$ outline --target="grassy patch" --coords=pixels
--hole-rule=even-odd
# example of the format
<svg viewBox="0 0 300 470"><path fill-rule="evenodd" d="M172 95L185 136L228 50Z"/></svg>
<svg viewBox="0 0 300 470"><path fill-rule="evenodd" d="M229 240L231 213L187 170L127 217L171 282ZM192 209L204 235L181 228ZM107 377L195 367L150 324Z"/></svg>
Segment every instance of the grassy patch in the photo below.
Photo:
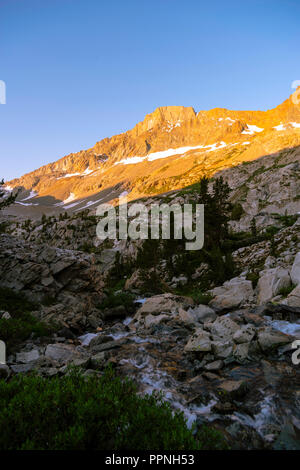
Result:
<svg viewBox="0 0 300 470"><path fill-rule="evenodd" d="M286 215L279 215L279 214L275 216L276 219L280 221L283 225L285 227L289 227L293 225L296 221L298 217L297 215L290 215L284 214Z"/></svg>
<svg viewBox="0 0 300 470"><path fill-rule="evenodd" d="M175 293L178 295L182 295L185 296L190 297L193 299L196 304L200 304L207 305L213 297L210 293L205 293L196 288L196 287L192 288L184 286L184 287L175 289Z"/></svg>
<svg viewBox="0 0 300 470"><path fill-rule="evenodd" d="M254 290L256 286L257 286L259 278L259 274L254 272L251 272L247 274L246 279L251 281L252 282L252 286Z"/></svg>
<svg viewBox="0 0 300 470"><path fill-rule="evenodd" d="M21 342L26 340L32 335L35 337L45 336L52 332L55 329L37 320L31 313L33 311L37 309L37 306L30 302L21 294L6 288L0 288L0 310L7 311L11 315L11 319L4 319L0 318L0 339L6 343L9 352Z"/></svg>
<svg viewBox="0 0 300 470"><path fill-rule="evenodd" d="M284 297L286 297L295 289L296 285L292 285L294 284L291 285L286 287L282 287L279 291L278 294Z"/></svg>

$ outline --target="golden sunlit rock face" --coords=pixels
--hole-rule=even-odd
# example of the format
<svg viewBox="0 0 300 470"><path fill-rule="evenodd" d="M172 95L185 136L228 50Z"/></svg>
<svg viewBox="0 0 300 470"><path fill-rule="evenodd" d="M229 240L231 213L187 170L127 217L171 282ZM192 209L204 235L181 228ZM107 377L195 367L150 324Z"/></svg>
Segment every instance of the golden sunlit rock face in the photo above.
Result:
<svg viewBox="0 0 300 470"><path fill-rule="evenodd" d="M218 108L196 113L192 107L170 106L158 108L132 129L122 134L103 139L87 150L72 154L7 183L12 187L20 187L24 191L24 200L29 191L34 191L37 196L37 201L46 196L53 204L68 203L109 190L128 191L130 199L163 192L184 187L195 182L203 175L211 176L220 170L238 165L243 162L252 160L287 149L299 147L300 143L300 104L299 89L288 99L274 109L266 111L234 111ZM112 191L111 199L117 196Z"/></svg>

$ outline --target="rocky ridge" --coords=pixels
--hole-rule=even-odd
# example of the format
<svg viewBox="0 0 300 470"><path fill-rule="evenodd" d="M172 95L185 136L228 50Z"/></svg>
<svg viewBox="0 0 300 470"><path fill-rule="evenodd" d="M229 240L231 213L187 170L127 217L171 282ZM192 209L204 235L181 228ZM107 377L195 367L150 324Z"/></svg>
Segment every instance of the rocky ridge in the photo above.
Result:
<svg viewBox="0 0 300 470"><path fill-rule="evenodd" d="M38 217L44 212L50 215L66 211L73 212L88 208L93 209L97 203L113 201L126 191L130 200L181 188L198 181L201 176L205 175L210 177L227 168L238 167L244 162L250 162L269 155L273 156L278 165L299 161L300 129L300 115L296 92L289 99L274 109L267 111L232 111L220 108L196 113L191 107L173 106L159 108L147 116L131 130L111 138L103 139L90 149L66 156L54 163L42 167L20 178L6 183L8 189L21 188L17 203L7 212L20 215L25 214ZM295 210L295 202L288 210Z"/></svg>

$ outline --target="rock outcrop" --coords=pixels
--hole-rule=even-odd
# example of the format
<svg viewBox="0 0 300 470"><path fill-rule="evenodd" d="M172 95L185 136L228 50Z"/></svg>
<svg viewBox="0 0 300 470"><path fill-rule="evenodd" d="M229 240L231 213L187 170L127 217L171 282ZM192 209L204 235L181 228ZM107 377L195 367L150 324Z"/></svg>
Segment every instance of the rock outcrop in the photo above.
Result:
<svg viewBox="0 0 300 470"><path fill-rule="evenodd" d="M95 305L99 303L103 297L103 280L95 263L93 255L89 255L82 252L62 249L40 244L36 245L2 234L0 238L1 249L0 256L0 287L5 287L24 294L29 300L37 305L38 315L42 319L64 325L78 322L83 326L88 326L88 316L97 313Z"/></svg>

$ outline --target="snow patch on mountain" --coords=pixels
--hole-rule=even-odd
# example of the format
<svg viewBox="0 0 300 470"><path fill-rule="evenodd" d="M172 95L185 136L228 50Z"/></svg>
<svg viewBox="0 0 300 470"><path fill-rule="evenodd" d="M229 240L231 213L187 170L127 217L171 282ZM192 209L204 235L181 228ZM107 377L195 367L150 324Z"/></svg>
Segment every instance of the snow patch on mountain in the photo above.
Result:
<svg viewBox="0 0 300 470"><path fill-rule="evenodd" d="M36 206L39 204L35 203L26 203L19 201L15 201L15 203L23 206Z"/></svg>
<svg viewBox="0 0 300 470"><path fill-rule="evenodd" d="M251 125L247 124L247 129L242 132L242 134L247 134L252 135L256 132L261 132L265 129L263 128L259 128L259 127L255 125Z"/></svg>
<svg viewBox="0 0 300 470"><path fill-rule="evenodd" d="M22 201L25 201L34 198L32 197L36 197L38 194L38 193L34 191L30 191L29 197L28 195L26 198L22 199Z"/></svg>
<svg viewBox="0 0 300 470"><path fill-rule="evenodd" d="M281 131L288 130L286 129L290 126L294 128L300 128L300 123L294 122L289 122L285 124L282 124L282 123L278 125L273 127L276 131Z"/></svg>
<svg viewBox="0 0 300 470"><path fill-rule="evenodd" d="M143 157L136 156L132 157L128 157L120 161L115 163L115 165L122 164L127 165L140 163L146 160L151 162L160 159L168 158L169 157L179 155L183 155L187 153L192 150L201 149L208 149L205 151L209 152L218 150L227 146L227 145L224 141L204 146L203 145L193 146L180 147L175 149L171 148L167 150L155 152L149 154Z"/></svg>
<svg viewBox="0 0 300 470"><path fill-rule="evenodd" d="M63 176L57 178L57 180L63 179L65 178L69 178L75 176L81 176L81 173L77 173L79 172L75 173L70 173Z"/></svg>

